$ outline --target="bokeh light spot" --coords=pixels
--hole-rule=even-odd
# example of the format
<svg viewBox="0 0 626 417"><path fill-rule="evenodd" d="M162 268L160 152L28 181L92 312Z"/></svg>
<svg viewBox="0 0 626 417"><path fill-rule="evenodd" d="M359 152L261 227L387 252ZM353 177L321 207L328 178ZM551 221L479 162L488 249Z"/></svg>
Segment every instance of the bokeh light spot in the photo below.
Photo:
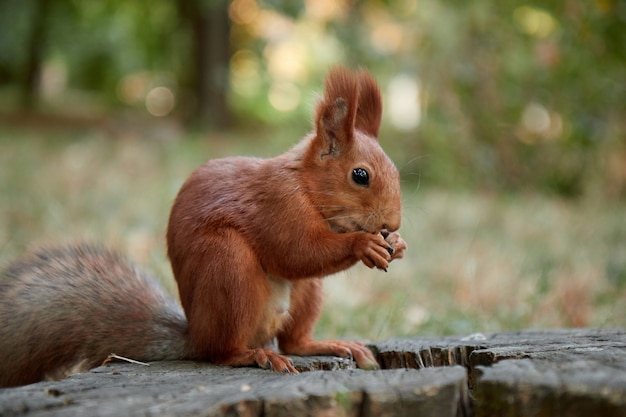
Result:
<svg viewBox="0 0 626 417"><path fill-rule="evenodd" d="M558 22L550 13L542 9L528 6L522 6L515 9L513 13L513 18L520 30L528 35L540 38L544 38L552 34L558 28Z"/></svg>
<svg viewBox="0 0 626 417"><path fill-rule="evenodd" d="M292 83L284 82L278 82L273 84L272 84L268 93L268 98L271 105L277 110L283 112L293 111L299 104L301 100L301 93L297 86Z"/></svg>
<svg viewBox="0 0 626 417"><path fill-rule="evenodd" d="M411 130L415 128L419 125L421 117L420 94L419 86L417 80L410 76L405 74L400 74L392 79L388 86L388 96L390 119L391 123L397 128L403 130Z"/></svg>
<svg viewBox="0 0 626 417"><path fill-rule="evenodd" d="M156 117L162 117L168 115L173 109L175 105L175 96L171 89L161 86L152 89L147 93L145 101L146 107L150 114Z"/></svg>

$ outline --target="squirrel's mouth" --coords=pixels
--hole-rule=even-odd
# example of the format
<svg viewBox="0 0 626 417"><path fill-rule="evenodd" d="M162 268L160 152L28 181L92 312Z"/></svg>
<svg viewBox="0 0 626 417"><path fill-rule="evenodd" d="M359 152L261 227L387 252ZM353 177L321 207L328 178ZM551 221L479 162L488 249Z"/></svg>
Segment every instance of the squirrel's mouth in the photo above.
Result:
<svg viewBox="0 0 626 417"><path fill-rule="evenodd" d="M372 231L365 228L356 222L354 221L350 221L349 224L345 224L337 225L339 224L330 225L332 231L336 233L340 233L360 232L371 233L373 234L381 232L379 231Z"/></svg>
<svg viewBox="0 0 626 417"><path fill-rule="evenodd" d="M329 223L330 228L333 232L341 234L346 233L360 231L364 230L355 222L351 221L347 224L343 223L344 224L335 224Z"/></svg>

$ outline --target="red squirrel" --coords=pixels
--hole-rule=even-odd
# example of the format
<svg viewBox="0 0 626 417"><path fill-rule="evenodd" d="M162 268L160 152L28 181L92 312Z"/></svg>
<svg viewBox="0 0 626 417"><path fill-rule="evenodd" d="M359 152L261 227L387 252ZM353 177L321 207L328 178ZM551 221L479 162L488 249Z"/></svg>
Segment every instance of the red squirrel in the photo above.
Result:
<svg viewBox="0 0 626 417"><path fill-rule="evenodd" d="M382 116L382 102L378 86L369 73L338 67L331 69L326 79L324 96L315 110L314 131L286 153L271 159L236 157L211 160L195 170L183 185L174 202L167 227L167 249L184 312L152 280L120 256L98 246L80 245L36 251L8 266L0 280L0 386L18 385L86 370L101 363L111 352L138 360L196 359L232 366L256 366L282 372L297 372L287 355L334 355L354 358L360 368L379 367L371 351L363 343L346 341L313 341L312 332L322 307L322 278L348 268L359 261L385 271L392 260L402 258L407 246L397 231L401 222L401 190L398 170L379 145L377 138ZM279 353L266 346L274 340L278 342Z"/></svg>

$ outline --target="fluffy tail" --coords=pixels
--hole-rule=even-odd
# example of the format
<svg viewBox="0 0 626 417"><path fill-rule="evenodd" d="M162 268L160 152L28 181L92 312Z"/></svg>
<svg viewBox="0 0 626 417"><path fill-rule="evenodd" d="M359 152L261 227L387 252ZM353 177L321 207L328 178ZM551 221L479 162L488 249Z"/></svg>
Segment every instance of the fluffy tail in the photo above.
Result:
<svg viewBox="0 0 626 417"><path fill-rule="evenodd" d="M0 387L21 385L45 379L56 379L100 365L108 355L112 353L142 361L171 360L191 357L187 333L187 321L181 308L155 281L119 255L98 246L77 245L41 250L28 254L13 263L0 273L0 382Z"/></svg>

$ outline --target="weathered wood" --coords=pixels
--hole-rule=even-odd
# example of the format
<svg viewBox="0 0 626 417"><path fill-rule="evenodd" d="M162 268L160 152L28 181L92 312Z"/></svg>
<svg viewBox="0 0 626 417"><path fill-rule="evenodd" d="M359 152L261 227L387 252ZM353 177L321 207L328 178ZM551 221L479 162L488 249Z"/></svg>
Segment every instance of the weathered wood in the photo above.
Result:
<svg viewBox="0 0 626 417"><path fill-rule="evenodd" d="M374 371L359 371L350 360L329 357L293 358L297 368L304 372L298 375L284 375L253 368L235 369L194 362L170 362L152 363L150 367L123 363L114 363L61 381L40 383L18 388L0 389L0 416L114 416L119 415L142 416L352 416L501 416L580 416L601 415L605 417L626 415L626 329L576 329L551 331L532 331L460 337L393 339L373 346L386 370Z"/></svg>
<svg viewBox="0 0 626 417"><path fill-rule="evenodd" d="M465 337L454 337L390 340L378 345L380 361L388 368L463 365L468 369L468 386L471 391L473 413L477 416L581 416L600 415L604 417L615 416L626 416L626 329L569 329L548 331L530 331L484 335L478 334Z"/></svg>
<svg viewBox="0 0 626 417"><path fill-rule="evenodd" d="M480 378L473 393L476 416L584 416L626 416L626 368L614 369L604 365L597 367L595 361L571 361L570 357L567 361L538 360L530 359L508 360L497 363L490 367L479 367Z"/></svg>
<svg viewBox="0 0 626 417"><path fill-rule="evenodd" d="M457 367L448 369L434 368L423 370L398 369L394 370L366 371L355 369L336 371L311 371L297 375L279 374L257 369L235 369L191 362L159 362L148 367L119 363L97 368L89 373L75 375L63 381L42 383L0 391L0 415L59 416L175 415L180 416L308 416L328 415L339 416L390 416L411 415L456 417L463 414L462 407L467 396L465 368Z"/></svg>

